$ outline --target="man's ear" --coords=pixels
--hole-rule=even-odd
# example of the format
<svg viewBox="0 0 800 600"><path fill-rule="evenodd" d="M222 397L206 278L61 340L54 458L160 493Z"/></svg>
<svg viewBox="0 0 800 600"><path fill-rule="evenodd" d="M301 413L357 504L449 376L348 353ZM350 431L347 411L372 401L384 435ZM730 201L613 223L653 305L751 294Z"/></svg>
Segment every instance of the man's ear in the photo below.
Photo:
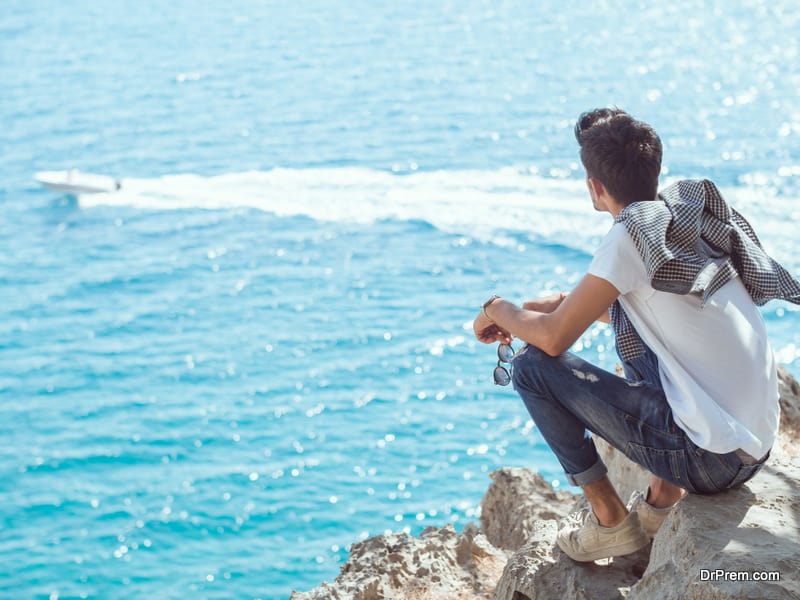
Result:
<svg viewBox="0 0 800 600"><path fill-rule="evenodd" d="M588 177L587 181L589 186L595 197L599 198L607 195L607 191L604 185L597 179L593 177Z"/></svg>

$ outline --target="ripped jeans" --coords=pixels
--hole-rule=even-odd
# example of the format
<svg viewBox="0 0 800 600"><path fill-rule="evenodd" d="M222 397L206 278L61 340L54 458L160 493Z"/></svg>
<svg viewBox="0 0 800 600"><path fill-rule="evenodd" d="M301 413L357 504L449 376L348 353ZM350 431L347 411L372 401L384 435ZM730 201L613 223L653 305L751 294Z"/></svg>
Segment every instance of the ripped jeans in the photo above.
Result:
<svg viewBox="0 0 800 600"><path fill-rule="evenodd" d="M752 464L746 464L736 451L724 454L712 453L696 446L675 422L660 382L657 359L649 348L643 356L624 364L626 379L605 371L571 353L553 357L528 344L513 359L513 382L536 426L558 459L570 484L582 487L601 479L608 471L599 456L589 432L594 433L653 474L693 493L712 494L741 485L757 473L768 456Z"/></svg>

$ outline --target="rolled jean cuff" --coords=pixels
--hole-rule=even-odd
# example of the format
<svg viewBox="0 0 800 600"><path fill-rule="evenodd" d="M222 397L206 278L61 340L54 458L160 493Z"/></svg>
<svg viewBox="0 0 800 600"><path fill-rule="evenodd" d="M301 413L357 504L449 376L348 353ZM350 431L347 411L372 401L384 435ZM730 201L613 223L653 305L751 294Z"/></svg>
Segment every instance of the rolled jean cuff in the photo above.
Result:
<svg viewBox="0 0 800 600"><path fill-rule="evenodd" d="M581 487L595 482L603 478L607 473L606 465L599 458L596 463L588 469L580 473L574 474L565 473L566 479L571 485Z"/></svg>

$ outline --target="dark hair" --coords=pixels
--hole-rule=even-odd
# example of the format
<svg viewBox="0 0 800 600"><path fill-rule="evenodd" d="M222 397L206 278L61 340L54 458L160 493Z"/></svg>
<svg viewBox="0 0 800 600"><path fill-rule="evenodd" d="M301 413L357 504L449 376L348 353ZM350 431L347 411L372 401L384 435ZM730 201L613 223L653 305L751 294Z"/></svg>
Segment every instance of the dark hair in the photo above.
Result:
<svg viewBox="0 0 800 600"><path fill-rule="evenodd" d="M651 126L635 119L619 108L600 108L581 114L575 126L575 136L580 146L580 157L588 176L600 181L617 202L624 205L643 200L653 200L657 197L658 178L661 170L662 146L660 139Z"/></svg>

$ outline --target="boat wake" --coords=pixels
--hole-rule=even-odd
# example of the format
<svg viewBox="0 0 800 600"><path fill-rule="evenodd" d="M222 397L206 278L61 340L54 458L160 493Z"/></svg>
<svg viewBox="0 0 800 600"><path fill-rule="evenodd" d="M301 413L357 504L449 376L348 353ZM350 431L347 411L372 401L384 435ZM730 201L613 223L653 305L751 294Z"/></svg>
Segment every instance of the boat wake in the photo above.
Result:
<svg viewBox="0 0 800 600"><path fill-rule="evenodd" d="M421 172L402 175L360 167L341 168L277 169L208 176L191 174L171 175L150 179L125 177L119 190L78 195L79 205L84 208L100 206L121 206L152 210L208 209L215 210L246 208L261 210L280 216L304 216L321 221L362 223L367 224L382 220L424 221L442 231L473 236L482 239L494 239L503 233L521 233L591 252L611 225L608 215L592 211L583 179L546 177L530 170L509 168L487 171L470 170ZM799 205L793 198L781 197L761 186L745 184L724 190L725 197L753 223L769 251L791 264L796 257L796 224L800 217Z"/></svg>

